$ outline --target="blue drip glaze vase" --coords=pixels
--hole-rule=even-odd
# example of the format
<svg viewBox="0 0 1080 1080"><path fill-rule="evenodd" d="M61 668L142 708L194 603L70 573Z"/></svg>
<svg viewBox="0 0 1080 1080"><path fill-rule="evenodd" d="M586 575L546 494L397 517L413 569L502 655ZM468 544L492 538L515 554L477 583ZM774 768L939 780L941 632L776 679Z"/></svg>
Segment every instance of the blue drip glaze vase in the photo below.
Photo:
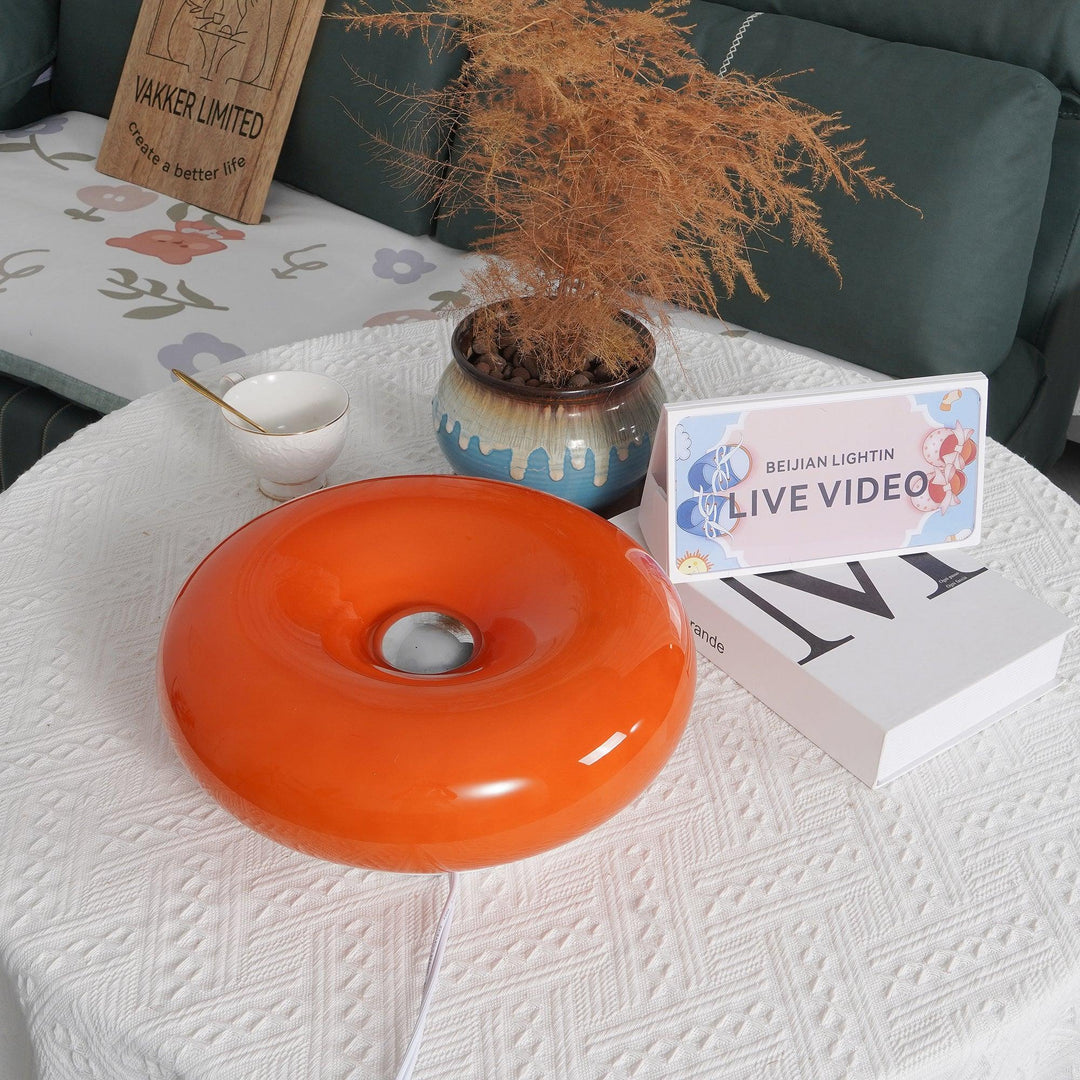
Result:
<svg viewBox="0 0 1080 1080"><path fill-rule="evenodd" d="M644 324L623 315L649 344L648 365L620 381L577 389L558 389L510 383L477 371L466 357L463 343L469 332L469 317L459 324L452 337L453 361L445 368L432 403L434 427L441 449L456 473L513 482L555 495L592 510L603 509L631 491L646 473L665 393L654 367L655 341Z"/></svg>

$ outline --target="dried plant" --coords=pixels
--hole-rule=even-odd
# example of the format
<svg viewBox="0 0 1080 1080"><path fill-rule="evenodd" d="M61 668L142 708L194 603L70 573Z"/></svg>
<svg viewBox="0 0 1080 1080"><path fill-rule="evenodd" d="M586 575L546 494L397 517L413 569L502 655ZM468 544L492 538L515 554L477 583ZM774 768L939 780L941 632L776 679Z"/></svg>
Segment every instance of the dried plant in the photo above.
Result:
<svg viewBox="0 0 1080 1080"><path fill-rule="evenodd" d="M562 386L593 357L615 372L625 370L626 350L641 346L615 315L621 311L668 326L666 313L650 299L719 314L718 292L730 296L739 281L765 299L748 255L756 240L786 222L793 243L806 245L839 273L814 193L830 182L852 197L857 190L895 197L891 185L864 161L862 142L841 142L843 123L779 91L777 80L711 72L692 48L683 0L658 0L645 10L623 10L579 0L431 0L427 10L351 8L346 15L353 27L370 32L421 32L433 50L463 46L467 55L461 75L442 90L401 94L405 118L452 152L450 164L382 142L389 155L415 180L425 180L445 217L479 205L490 222L476 245L490 256L466 284L479 304L505 300L503 322L540 364L543 379Z"/></svg>

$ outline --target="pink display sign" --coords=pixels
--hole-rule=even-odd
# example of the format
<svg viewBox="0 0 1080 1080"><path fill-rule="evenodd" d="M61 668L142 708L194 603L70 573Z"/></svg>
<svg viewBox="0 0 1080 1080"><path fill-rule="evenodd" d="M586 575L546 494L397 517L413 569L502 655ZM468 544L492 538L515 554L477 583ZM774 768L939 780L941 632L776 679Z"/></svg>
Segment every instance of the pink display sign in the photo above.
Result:
<svg viewBox="0 0 1080 1080"><path fill-rule="evenodd" d="M640 511L640 527L651 550L674 581L750 573L978 543L980 529L986 395L986 376L977 373L873 384L854 390L737 398L665 405Z"/></svg>

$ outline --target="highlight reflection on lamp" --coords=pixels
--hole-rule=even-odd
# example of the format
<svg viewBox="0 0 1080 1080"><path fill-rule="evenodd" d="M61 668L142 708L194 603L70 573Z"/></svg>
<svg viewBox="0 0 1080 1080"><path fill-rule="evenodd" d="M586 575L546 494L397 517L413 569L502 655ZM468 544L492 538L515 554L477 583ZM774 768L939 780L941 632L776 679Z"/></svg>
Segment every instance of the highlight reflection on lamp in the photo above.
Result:
<svg viewBox="0 0 1080 1080"><path fill-rule="evenodd" d="M247 824L280 842L325 859L376 869L411 872L460 871L524 858L574 838L610 817L637 796L663 766L681 735L692 702L694 665L693 636L670 583L649 556L613 526L587 511L539 492L493 481L431 476L377 479L331 488L283 505L253 520L219 545L191 575L174 602L161 639L158 694L171 735L184 761L213 797Z"/></svg>

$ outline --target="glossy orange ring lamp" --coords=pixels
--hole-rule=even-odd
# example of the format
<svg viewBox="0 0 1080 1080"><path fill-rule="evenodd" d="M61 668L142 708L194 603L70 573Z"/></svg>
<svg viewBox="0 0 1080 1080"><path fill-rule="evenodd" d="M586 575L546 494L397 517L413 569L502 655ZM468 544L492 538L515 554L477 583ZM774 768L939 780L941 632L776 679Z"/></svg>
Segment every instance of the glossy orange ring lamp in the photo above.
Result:
<svg viewBox="0 0 1080 1080"><path fill-rule="evenodd" d="M334 862L401 872L457 871L522 859L579 836L617 812L645 789L676 747L691 706L695 665L692 634L673 587L650 557L609 522L555 497L501 482L454 477L410 476L356 482L305 496L252 520L220 544L193 572L174 602L162 634L158 674L161 708L182 759L211 795L246 824L284 844Z"/></svg>

